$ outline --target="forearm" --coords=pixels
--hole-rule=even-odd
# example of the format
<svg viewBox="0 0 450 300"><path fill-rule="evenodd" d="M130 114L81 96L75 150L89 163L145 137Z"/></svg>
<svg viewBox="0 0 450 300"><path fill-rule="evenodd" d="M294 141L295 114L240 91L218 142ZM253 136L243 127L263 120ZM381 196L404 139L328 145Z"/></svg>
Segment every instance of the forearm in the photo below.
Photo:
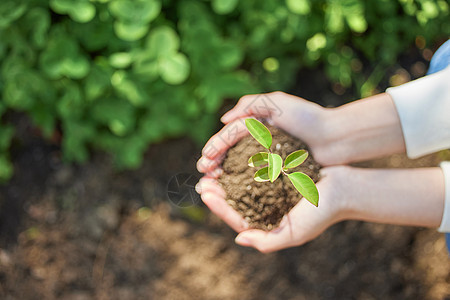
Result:
<svg viewBox="0 0 450 300"><path fill-rule="evenodd" d="M348 168L348 174L342 182L342 190L347 192L342 192L343 215L345 219L361 220L371 222L428 227L439 227L441 222L444 208L445 190L444 176L441 168L404 169L372 169Z"/></svg>
<svg viewBox="0 0 450 300"><path fill-rule="evenodd" d="M323 155L329 158L330 162L325 162L326 165L343 164L371 159L397 153L405 152L405 145L400 121L393 101L388 94L384 93L378 95L356 101L337 108L326 109L326 126L327 130L324 138L326 142L321 149L317 149L320 157L322 152L327 151Z"/></svg>

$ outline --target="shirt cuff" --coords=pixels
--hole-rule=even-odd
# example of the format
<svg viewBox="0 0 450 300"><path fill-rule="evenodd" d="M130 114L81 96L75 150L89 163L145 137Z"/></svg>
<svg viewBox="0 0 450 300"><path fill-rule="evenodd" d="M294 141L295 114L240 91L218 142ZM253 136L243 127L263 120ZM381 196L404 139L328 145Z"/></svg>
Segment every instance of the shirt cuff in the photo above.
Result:
<svg viewBox="0 0 450 300"><path fill-rule="evenodd" d="M396 87L389 88L385 91L392 97L400 119L408 157L413 158L445 149L450 148L450 86L449 82L450 74L450 67L438 72Z"/></svg>
<svg viewBox="0 0 450 300"><path fill-rule="evenodd" d="M439 228L438 229L439 232L450 232L450 162L443 162L439 165L442 169L444 174L445 186L445 195L444 210L442 220Z"/></svg>

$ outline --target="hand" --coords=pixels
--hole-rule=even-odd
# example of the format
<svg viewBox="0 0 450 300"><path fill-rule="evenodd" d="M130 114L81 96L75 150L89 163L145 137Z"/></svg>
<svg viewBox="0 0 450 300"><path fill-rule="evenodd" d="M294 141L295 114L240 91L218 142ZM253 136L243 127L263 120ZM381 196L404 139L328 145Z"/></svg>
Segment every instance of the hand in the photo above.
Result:
<svg viewBox="0 0 450 300"><path fill-rule="evenodd" d="M323 166L342 165L376 158L396 153L405 153L405 147L401 125L393 100L388 94L384 93L364 99L358 100L337 108L325 108L301 98L280 92L266 94L245 96L241 98L236 106L221 118L226 125L208 141L202 152L203 155L196 166L200 172L208 174L217 169L223 156L231 146L248 134L244 124L243 119L248 117L265 118L271 123L305 142L309 147L312 155L317 162Z"/></svg>
<svg viewBox="0 0 450 300"><path fill-rule="evenodd" d="M326 165L328 161L332 161L334 159L328 155L332 152L322 150L326 146L325 131L326 109L318 105L298 97L279 92L256 95L248 95L241 98L236 106L224 115L221 119L226 125L207 142L202 152L202 156L198 162L197 167L200 172L212 175L212 177L217 177L217 168L221 163L223 156L228 150L233 145L245 136L249 134L242 119L250 117L261 118L265 118L270 123L284 130L294 136L304 141L309 147L315 159L319 164Z"/></svg>
<svg viewBox="0 0 450 300"><path fill-rule="evenodd" d="M444 175L441 168L393 169L367 169L344 166L325 167L321 171L322 178L317 185L319 193L319 207L315 207L303 199L286 215L278 228L268 232L255 229L250 229L239 214L225 202L225 193L215 178L205 177L200 180L198 188L206 205L229 225L239 233L236 239L236 243L245 246L253 247L264 253L275 251L289 247L301 245L313 239L334 223L344 220L358 220L389 224L429 227L438 227L442 219L445 199L445 186Z"/></svg>
<svg viewBox="0 0 450 300"><path fill-rule="evenodd" d="M236 238L236 243L244 246L253 247L264 253L275 251L285 248L303 244L315 238L326 229L333 224L342 220L346 217L345 210L345 200L340 197L347 194L340 190L344 186L341 181L345 181L348 175L349 167L339 166L335 167L323 168L321 172L322 179L317 185L319 192L320 201L319 208L313 206L308 201L302 200L284 217L279 227L271 231L265 231L254 229L248 229L248 225L241 216L230 206L225 202L225 192L214 178L208 177L202 178L197 186L198 191L200 191L204 202L210 209L236 231L240 233Z"/></svg>
<svg viewBox="0 0 450 300"><path fill-rule="evenodd" d="M271 123L307 143L315 160L324 167L359 161L404 151L405 147L398 117L394 104L388 94L382 94L348 104L338 108L326 109L300 98L279 92L262 95L251 95L243 97L235 107L223 116L222 120L226 125L208 141L197 164L198 170L206 174L200 181L197 187L205 204L239 234L235 241L241 245L254 247L265 253L304 243L316 237L330 225L344 219L354 219L413 225L408 217L421 226L434 226L442 213L441 200L439 195L433 198L439 209L428 216L422 213L427 207L419 200L427 198L425 191L427 186L435 186L443 172L432 170L434 181L427 185L423 185L432 177L411 175L410 171L392 175L392 172L375 171L371 172L361 171L355 172L353 168L341 166L322 169L323 179L317 184L320 200L319 208L315 208L305 201L300 201L282 222L279 228L269 232L250 229L239 213L230 207L225 200L225 192L216 181L222 172L219 167L224 156L229 148L249 133L242 119L250 117L265 118ZM412 181L418 181L414 188L419 189L416 193L410 188L411 200L404 197L405 189L383 189L384 195L373 193L383 186L395 186L394 181L410 186ZM443 187L438 186L433 191L441 194ZM414 209L408 209L412 205L411 199L415 200L417 205ZM349 205L350 199L354 199L355 205ZM362 200L366 200L366 206L362 205ZM354 207L362 208L358 212ZM397 202L400 197L404 202ZM353 180L349 180L349 172ZM422 171L415 174L421 175ZM379 204L385 202L384 206Z"/></svg>

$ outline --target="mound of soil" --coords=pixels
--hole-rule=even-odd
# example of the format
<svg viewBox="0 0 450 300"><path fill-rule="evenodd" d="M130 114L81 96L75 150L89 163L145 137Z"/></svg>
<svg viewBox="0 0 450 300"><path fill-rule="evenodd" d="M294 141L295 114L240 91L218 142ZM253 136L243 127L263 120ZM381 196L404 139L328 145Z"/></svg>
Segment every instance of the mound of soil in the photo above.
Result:
<svg viewBox="0 0 450 300"><path fill-rule="evenodd" d="M254 154L267 151L252 136L247 136L228 151L223 163L223 174L219 180L227 195L227 202L244 217L251 227L266 230L270 230L277 227L281 221L282 217L290 211L300 200L301 196L293 186L289 179L281 173L279 178L273 182L256 182L254 179L254 173L260 168L252 168L248 166L248 159ZM280 155L284 159L291 153L297 150L304 149L308 150L307 144L291 136L285 132L274 127L268 126L272 134L273 138L272 151ZM310 154L306 161L302 164L289 172L299 171L304 173L311 177L315 183L319 180L319 174L320 166L313 158Z"/></svg>

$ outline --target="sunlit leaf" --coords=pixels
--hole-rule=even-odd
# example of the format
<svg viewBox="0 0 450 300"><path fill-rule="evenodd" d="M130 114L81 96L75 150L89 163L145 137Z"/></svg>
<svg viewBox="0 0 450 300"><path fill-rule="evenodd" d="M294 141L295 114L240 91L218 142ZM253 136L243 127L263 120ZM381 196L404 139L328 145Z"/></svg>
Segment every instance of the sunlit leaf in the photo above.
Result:
<svg viewBox="0 0 450 300"><path fill-rule="evenodd" d="M129 23L134 23L143 25L147 24L156 18L159 14L161 10L161 2L157 0L116 0L110 2L109 7L111 14L122 21Z"/></svg>
<svg viewBox="0 0 450 300"><path fill-rule="evenodd" d="M212 7L215 13L216 12L217 14L224 15L230 13L234 10L237 5L239 1L237 0L212 0Z"/></svg>
<svg viewBox="0 0 450 300"><path fill-rule="evenodd" d="M178 51L180 45L180 41L178 36L176 32L171 28L167 26L162 26L152 29L147 40L146 47L148 52L148 56L155 58L162 55L172 55Z"/></svg>
<svg viewBox="0 0 450 300"><path fill-rule="evenodd" d="M265 167L257 171L254 175L254 180L258 182L264 182L269 181L268 167Z"/></svg>
<svg viewBox="0 0 450 300"><path fill-rule="evenodd" d="M301 195L310 202L317 207L318 205L319 198L319 194L316 186L311 178L307 175L303 173L299 172L295 172L295 173L288 174L288 177L294 186Z"/></svg>
<svg viewBox="0 0 450 300"><path fill-rule="evenodd" d="M263 165L268 164L268 159L269 153L265 152L262 152L258 153L249 158L248 163L249 166L252 167L258 167Z"/></svg>
<svg viewBox="0 0 450 300"><path fill-rule="evenodd" d="M119 52L112 54L109 58L109 62L112 67L120 69L121 68L127 68L132 62L132 55L128 52Z"/></svg>
<svg viewBox="0 0 450 300"><path fill-rule="evenodd" d="M290 11L296 14L303 15L310 13L311 7L310 9L310 4L308 0L286 0L286 4Z"/></svg>
<svg viewBox="0 0 450 300"><path fill-rule="evenodd" d="M250 118L245 120L245 124L251 135L264 147L268 149L269 149L272 143L272 136L269 130L260 122L255 119Z"/></svg>
<svg viewBox="0 0 450 300"><path fill-rule="evenodd" d="M287 169L296 167L304 162L308 156L308 152L305 150L298 150L288 155L285 160L284 167L285 168Z"/></svg>
<svg viewBox="0 0 450 300"><path fill-rule="evenodd" d="M283 161L280 155L272 153L269 153L268 158L269 163L268 168L268 172L270 181L273 182L277 179L281 172Z"/></svg>
<svg viewBox="0 0 450 300"><path fill-rule="evenodd" d="M73 20L77 22L84 23L91 21L95 16L96 10L95 6L88 0L80 0L76 1L68 0L50 0L49 4L53 11L60 14L68 14Z"/></svg>
<svg viewBox="0 0 450 300"><path fill-rule="evenodd" d="M114 23L114 30L117 36L121 39L125 41L134 41L138 40L142 38L147 34L149 27L149 25L144 23L144 24L125 21L117 21L115 22Z"/></svg>
<svg viewBox="0 0 450 300"><path fill-rule="evenodd" d="M187 58L183 53L177 53L171 56L165 56L161 57L158 61L159 65L159 71L162 79L169 84L176 85L183 83L188 77L190 72L190 66L189 62Z"/></svg>

